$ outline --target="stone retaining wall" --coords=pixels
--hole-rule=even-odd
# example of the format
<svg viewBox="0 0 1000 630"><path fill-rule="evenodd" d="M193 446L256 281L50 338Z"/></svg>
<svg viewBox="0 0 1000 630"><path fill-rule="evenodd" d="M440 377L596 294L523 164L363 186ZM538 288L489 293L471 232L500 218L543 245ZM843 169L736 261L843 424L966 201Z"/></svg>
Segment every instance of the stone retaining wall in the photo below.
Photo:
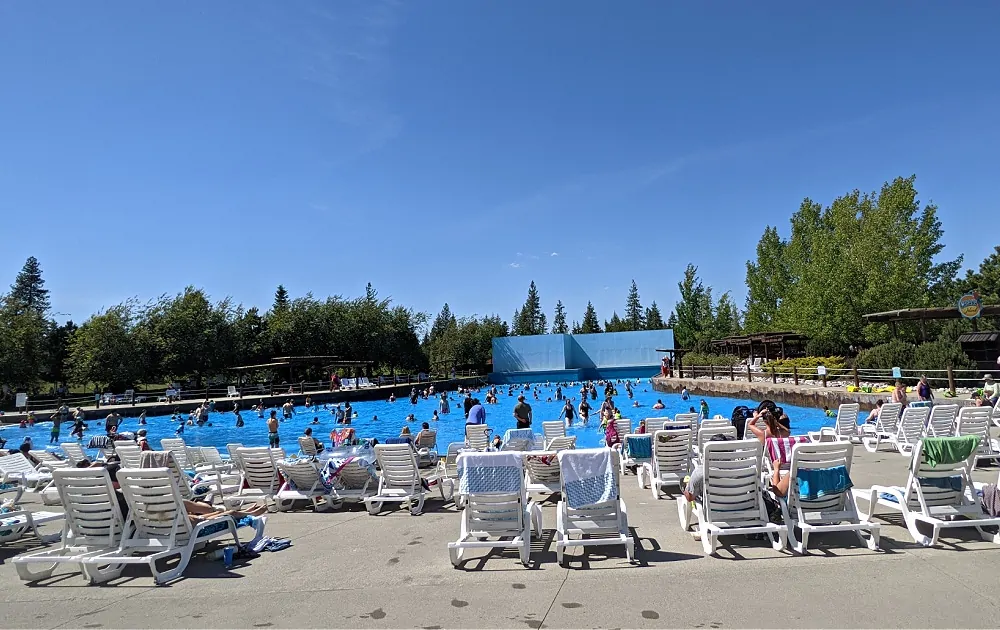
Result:
<svg viewBox="0 0 1000 630"><path fill-rule="evenodd" d="M878 400L889 400L891 394L881 393L847 392L845 387L833 386L827 387L757 382L684 378L668 378L659 376L653 378L653 389L665 393L680 393L685 387L691 395L704 396L715 396L744 399L756 401L767 399L783 404L818 408L827 407L835 410L841 404L858 402L863 410L871 410ZM970 399L951 398L947 399L941 398L939 393L936 400L961 405L971 404Z"/></svg>

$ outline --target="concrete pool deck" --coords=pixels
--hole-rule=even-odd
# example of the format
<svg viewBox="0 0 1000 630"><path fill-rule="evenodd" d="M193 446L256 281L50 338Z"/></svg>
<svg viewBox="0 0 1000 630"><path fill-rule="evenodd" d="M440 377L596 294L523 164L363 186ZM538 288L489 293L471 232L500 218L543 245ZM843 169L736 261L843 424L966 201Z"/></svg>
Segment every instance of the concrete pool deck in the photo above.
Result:
<svg viewBox="0 0 1000 630"><path fill-rule="evenodd" d="M120 628L281 627L441 628L808 627L996 627L1000 609L994 593L1000 578L1000 547L981 541L972 529L951 531L936 548L915 546L898 518L882 519L882 552L869 551L851 535L814 536L812 555L802 557L737 537L715 557L703 557L700 543L679 528L673 500L656 500L629 475L621 488L637 544L637 565L628 565L621 548L574 549L569 570L557 565L552 533L555 523L554 502L544 504L544 538L534 543L530 569L521 566L514 551L471 553L463 569L452 568L445 545L458 537L459 518L452 504L430 499L422 516L412 517L402 510L371 517L359 506L324 514L307 510L269 515L268 534L292 538L293 546L226 570L221 562L196 555L183 578L163 587L154 586L149 574L135 567L110 586L87 586L80 576L60 570L42 586L20 583L9 559L21 552L40 547L34 540L3 544L0 555L0 628ZM908 458L889 452L871 454L857 447L852 474L856 487L905 482ZM974 472L976 481L997 482L997 467ZM37 504L37 495L28 493L25 502Z"/></svg>

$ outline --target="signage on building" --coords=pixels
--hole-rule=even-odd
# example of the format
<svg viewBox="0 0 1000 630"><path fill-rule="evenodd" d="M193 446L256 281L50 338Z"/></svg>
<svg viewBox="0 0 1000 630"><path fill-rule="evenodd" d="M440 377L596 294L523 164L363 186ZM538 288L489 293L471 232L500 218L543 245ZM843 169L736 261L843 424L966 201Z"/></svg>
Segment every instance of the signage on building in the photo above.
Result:
<svg viewBox="0 0 1000 630"><path fill-rule="evenodd" d="M958 310L964 318L973 319L980 317L982 310L982 303L978 292L971 292L962 296L958 302Z"/></svg>

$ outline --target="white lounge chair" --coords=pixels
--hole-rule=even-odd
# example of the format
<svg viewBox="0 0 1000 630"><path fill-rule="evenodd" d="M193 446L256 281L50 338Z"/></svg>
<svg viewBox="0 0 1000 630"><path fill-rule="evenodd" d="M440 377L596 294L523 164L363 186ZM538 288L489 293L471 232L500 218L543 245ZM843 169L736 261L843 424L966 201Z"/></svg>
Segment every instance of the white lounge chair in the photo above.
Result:
<svg viewBox="0 0 1000 630"><path fill-rule="evenodd" d="M647 433L645 434L628 434L623 437L623 447L620 459L620 475L624 477L629 467L636 467L636 475L640 488L645 488L644 477L644 465L649 465L653 458L652 435Z"/></svg>
<svg viewBox="0 0 1000 630"><path fill-rule="evenodd" d="M491 429L488 425L482 424L468 424L465 429L466 439L466 443L469 448L481 451L487 450L490 445L490 439Z"/></svg>
<svg viewBox="0 0 1000 630"><path fill-rule="evenodd" d="M735 426L730 423L724 424L714 424L707 426L702 426L698 429L697 440L697 453L700 458L703 455L705 446L715 435L724 435L728 436L733 440L737 440L737 431Z"/></svg>
<svg viewBox="0 0 1000 630"><path fill-rule="evenodd" d="M33 463L20 453L7 454L0 457L0 483L19 483L26 488L33 488L43 484L48 484L52 479L51 473L38 471Z"/></svg>
<svg viewBox="0 0 1000 630"><path fill-rule="evenodd" d="M328 511L339 505L333 486L326 486L315 461L301 459L292 461L282 461L277 465L284 477L285 481L274 496L276 506L279 511L288 511L296 500L306 500L311 501L314 511Z"/></svg>
<svg viewBox="0 0 1000 630"><path fill-rule="evenodd" d="M55 454L45 450L29 450L29 455L39 462L36 468L37 472L50 473L56 469L71 467L70 461L58 458Z"/></svg>
<svg viewBox="0 0 1000 630"><path fill-rule="evenodd" d="M974 470L980 460L995 460L1000 457L1000 450L995 439L991 439L990 430L990 408L966 406L959 411L956 423L956 436L963 436L974 435L980 438L979 447L975 455L972 469Z"/></svg>
<svg viewBox="0 0 1000 630"><path fill-rule="evenodd" d="M278 483L278 472L276 464L277 459L271 449L265 447L247 448L236 448L241 474L241 486L236 493L223 498L223 502L226 507L233 508L247 502L258 502L262 500L267 504L273 501L275 494L279 488Z"/></svg>
<svg viewBox="0 0 1000 630"><path fill-rule="evenodd" d="M665 487L677 486L679 490L683 489L684 478L691 473L692 464L691 438L693 431L689 428L684 429L667 429L654 432L652 440L653 450L652 462L643 465L646 469L645 476L649 481L654 499L659 499L661 489Z"/></svg>
<svg viewBox="0 0 1000 630"><path fill-rule="evenodd" d="M652 417L644 419L647 433L652 434L664 428L664 423L668 422L672 422L672 418L664 416L666 417Z"/></svg>
<svg viewBox="0 0 1000 630"><path fill-rule="evenodd" d="M365 498L364 502L370 514L377 515L385 502L394 502L401 503L410 509L411 515L418 515L422 512L426 491L422 485L415 452L409 444L380 444L375 447L376 456L381 472L377 493L373 496Z"/></svg>
<svg viewBox="0 0 1000 630"><path fill-rule="evenodd" d="M422 431L416 434L413 444L418 456L418 465L423 466L436 466L439 458L437 450L437 432L433 430L429 430L426 432Z"/></svg>
<svg viewBox="0 0 1000 630"><path fill-rule="evenodd" d="M182 575L197 547L215 538L231 536L234 544L239 544L235 521L231 516L215 517L192 524L187 512L173 472L168 468L123 469L118 472L119 483L129 507L129 514L126 524L127 536L123 537L116 550L80 559L92 583L105 582L118 576L128 564L144 564L150 568L155 584L163 584ZM170 558L176 558L176 562L161 570L157 565Z"/></svg>
<svg viewBox="0 0 1000 630"><path fill-rule="evenodd" d="M692 430L697 431L699 424L700 413L680 413L675 415L673 422L676 423L672 426L676 427L683 426L683 424L687 424Z"/></svg>
<svg viewBox="0 0 1000 630"><path fill-rule="evenodd" d="M812 533L851 531L871 550L878 549L880 525L868 521L862 522L851 494L850 474L854 445L849 441L829 443L799 443L792 447L790 469L791 481L786 498L781 500L784 519L788 529L790 547L798 553L807 554L809 538ZM836 481L830 486L822 489L814 484L823 482L823 478ZM796 527L801 530L801 541L795 534ZM862 531L868 531L868 537L863 536Z"/></svg>
<svg viewBox="0 0 1000 630"><path fill-rule="evenodd" d="M823 427L820 431L808 433L809 438L814 442L839 441L846 441L860 444L862 436L858 424L858 418L860 411L860 405L856 403L846 403L839 405L834 427Z"/></svg>
<svg viewBox="0 0 1000 630"><path fill-rule="evenodd" d="M779 551L785 547L787 536L787 526L771 523L764 503L760 464L764 446L758 439L737 441L713 441L705 444L701 464L704 468L704 488L702 497L692 503L683 496L677 497L680 525L686 532L690 526L692 517L697 521L704 553L709 556L716 552L719 536L762 533L768 536L774 549Z"/></svg>
<svg viewBox="0 0 1000 630"><path fill-rule="evenodd" d="M523 454L526 473L525 477L526 491L530 496L537 495L552 495L560 493L560 467L557 452L536 451Z"/></svg>
<svg viewBox="0 0 1000 630"><path fill-rule="evenodd" d="M541 508L526 496L523 462L521 455L511 452L492 453L463 453L458 457L459 493L464 499L458 540L447 544L452 564L457 567L462 562L464 551L471 548L518 548L522 565L529 566L532 527L539 536L541 532Z"/></svg>
<svg viewBox="0 0 1000 630"><path fill-rule="evenodd" d="M1000 544L1000 533L987 533L981 528L1000 525L1000 518L993 518L984 512L975 494L970 475L975 463L976 453L974 448L968 458L959 462L930 464L924 456L924 445L932 440L964 440L962 436L942 438L927 438L918 442L911 455L910 470L905 486L872 486L869 490L853 489L856 502L867 501L869 508L868 514L861 513L864 522L874 517L876 506L902 513L907 528L914 541L925 546L933 546L937 542L942 528L975 527L984 540ZM930 526L930 535L920 530L920 525Z"/></svg>
<svg viewBox="0 0 1000 630"><path fill-rule="evenodd" d="M548 448L545 450L552 451L557 451L569 449L575 449L576 441L576 436L565 436L553 438L548 444Z"/></svg>
<svg viewBox="0 0 1000 630"><path fill-rule="evenodd" d="M542 422L543 434L543 448L548 451L548 445L551 440L558 437L566 437L566 428L564 420L558 420L556 421L548 421Z"/></svg>
<svg viewBox="0 0 1000 630"><path fill-rule="evenodd" d="M899 422L897 433L893 441L900 454L907 456L911 453L913 448L922 437L926 428L931 408L926 407L906 407Z"/></svg>
<svg viewBox="0 0 1000 630"><path fill-rule="evenodd" d="M107 468L71 468L54 471L54 484L61 504L64 510L65 520L58 546L38 552L23 554L14 558L13 563L21 580L34 581L48 578L60 564L71 564L79 566L79 557L109 552L119 547L125 524ZM40 569L36 569L36 565L45 565Z"/></svg>
<svg viewBox="0 0 1000 630"><path fill-rule="evenodd" d="M997 404L992 407L991 414L991 419L994 424L1000 427L1000 400L998 400Z"/></svg>
<svg viewBox="0 0 1000 630"><path fill-rule="evenodd" d="M299 455L303 457L311 457L315 458L319 452L314 439L312 436L307 436L303 435L298 438L299 451Z"/></svg>
<svg viewBox="0 0 1000 630"><path fill-rule="evenodd" d="M557 560L562 566L565 558L565 548L573 546L624 545L628 562L634 562L634 538L630 535L625 504L619 495L618 464L619 453L613 449L601 448L595 449L566 450L558 452L561 497L557 506L556 545ZM599 535L608 537L593 538Z"/></svg>
<svg viewBox="0 0 1000 630"><path fill-rule="evenodd" d="M949 437L955 435L955 424L958 413L958 405L952 404L934 405L931 409L930 415L925 433L925 437Z"/></svg>
<svg viewBox="0 0 1000 630"><path fill-rule="evenodd" d="M178 466L183 470L193 469L193 467L188 461L186 444L183 438L165 438L160 441L162 450L167 451L171 451Z"/></svg>
<svg viewBox="0 0 1000 630"><path fill-rule="evenodd" d="M884 403L880 409L875 423L861 425L863 446L870 452L876 452L882 442L887 442L896 449L896 438L898 431L898 423L902 408L901 403Z"/></svg>
<svg viewBox="0 0 1000 630"><path fill-rule="evenodd" d="M122 468L140 468L141 448L133 443L129 445L116 446L115 451L120 460Z"/></svg>
<svg viewBox="0 0 1000 630"><path fill-rule="evenodd" d="M227 398L238 398L240 394L237 387L231 385L227 387Z"/></svg>
<svg viewBox="0 0 1000 630"><path fill-rule="evenodd" d="M334 508L340 507L344 501L356 501L363 502L366 498L375 495L377 486L377 477L373 475L368 465L358 459L352 459L340 465L339 469L335 470L332 479L335 501L333 505Z"/></svg>
<svg viewBox="0 0 1000 630"><path fill-rule="evenodd" d="M89 460L80 442L72 442L70 443L61 443L60 447L65 455L67 460L75 467L85 460Z"/></svg>

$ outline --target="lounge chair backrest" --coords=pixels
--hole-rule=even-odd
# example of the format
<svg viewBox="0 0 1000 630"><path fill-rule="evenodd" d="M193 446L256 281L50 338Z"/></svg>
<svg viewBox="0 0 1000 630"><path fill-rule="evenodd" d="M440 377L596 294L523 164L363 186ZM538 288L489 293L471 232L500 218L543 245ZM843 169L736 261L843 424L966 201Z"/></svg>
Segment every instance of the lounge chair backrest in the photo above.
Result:
<svg viewBox="0 0 1000 630"><path fill-rule="evenodd" d="M420 475L415 451L407 444L380 444L375 447L376 456L381 470L381 478L380 491L384 489L400 489L417 494L421 489Z"/></svg>
<svg viewBox="0 0 1000 630"><path fill-rule="evenodd" d="M652 435L648 433L643 434L628 434L624 436L623 441L625 454L632 463L640 465L651 461L653 456Z"/></svg>
<svg viewBox="0 0 1000 630"><path fill-rule="evenodd" d="M202 460L204 464L218 465L222 465L225 463L219 451L216 447L201 447Z"/></svg>
<svg viewBox="0 0 1000 630"><path fill-rule="evenodd" d="M523 457L527 474L533 483L551 483L558 484L560 480L560 468L556 451L550 451L544 452L538 451L536 452L526 453Z"/></svg>
<svg viewBox="0 0 1000 630"><path fill-rule="evenodd" d="M722 434L730 436L732 440L736 440L737 436L736 427L729 423L728 426L706 427L699 428L697 440L699 452L704 453L705 446L709 443L714 435Z"/></svg>
<svg viewBox="0 0 1000 630"><path fill-rule="evenodd" d="M108 548L117 545L124 527L124 521L113 485L107 469L103 468L67 468L54 471L53 478L66 518L63 543L69 546Z"/></svg>
<svg viewBox="0 0 1000 630"><path fill-rule="evenodd" d="M23 453L16 453L0 456L0 472L13 476L17 474L33 474L37 471L35 465L22 454Z"/></svg>
<svg viewBox="0 0 1000 630"><path fill-rule="evenodd" d="M115 449L121 446L135 446L136 442L132 440L115 440L113 443Z"/></svg>
<svg viewBox="0 0 1000 630"><path fill-rule="evenodd" d="M69 443L61 443L60 446L67 458L73 466L75 466L85 459L88 459L80 443L76 442Z"/></svg>
<svg viewBox="0 0 1000 630"><path fill-rule="evenodd" d="M122 468L139 468L141 456L141 448L135 444L116 446L115 452L119 456Z"/></svg>
<svg viewBox="0 0 1000 630"><path fill-rule="evenodd" d="M175 477L168 468L147 468L145 469L121 469L118 474L119 484L130 509L128 520L136 527L133 539L155 541L165 548L173 548L186 544L192 529Z"/></svg>
<svg viewBox="0 0 1000 630"><path fill-rule="evenodd" d="M969 406L963 408L959 411L956 428L956 436L963 436L973 435L981 437L977 453L981 455L993 453L990 436L990 417L991 411L989 407L975 407Z"/></svg>
<svg viewBox="0 0 1000 630"><path fill-rule="evenodd" d="M882 433L893 435L897 434L898 430L898 421L903 407L900 403L884 403L878 414L876 424L876 430Z"/></svg>
<svg viewBox="0 0 1000 630"><path fill-rule="evenodd" d="M186 445L183 438L165 438L161 440L161 449L167 451L171 451L179 467L183 470L190 468L187 458Z"/></svg>
<svg viewBox="0 0 1000 630"><path fill-rule="evenodd" d="M671 418L667 417L650 417L645 419L647 433L651 434L663 429L666 422L672 422Z"/></svg>
<svg viewBox="0 0 1000 630"><path fill-rule="evenodd" d="M854 445L848 441L819 443L798 443L792 448L790 471L791 479L788 495L788 508L794 514L798 511L799 520L805 521L804 512L839 512L848 510L852 507L847 503L852 500L850 486L845 485L841 488L826 488L820 497L803 499L799 491L800 487L798 481L799 471L825 470L829 471L844 468L845 479L849 480L853 456Z"/></svg>
<svg viewBox="0 0 1000 630"><path fill-rule="evenodd" d="M570 449L574 449L576 446L576 436L563 436L554 438L549 442L546 450L552 451L556 451Z"/></svg>
<svg viewBox="0 0 1000 630"><path fill-rule="evenodd" d="M459 479L465 501L464 505L466 524L471 531L482 532L495 536L520 536L526 525L526 498L523 459L511 453L463 454L458 458ZM467 467L469 460L475 460L478 465L474 468ZM490 465L493 461L497 462L495 466Z"/></svg>
<svg viewBox="0 0 1000 630"><path fill-rule="evenodd" d="M860 405L857 403L846 403L839 405L838 409L835 426L836 435L843 437L854 437L859 435L858 418L860 411Z"/></svg>
<svg viewBox="0 0 1000 630"><path fill-rule="evenodd" d="M557 437L563 437L566 435L565 428L565 424L563 420L559 420L555 421L548 421L542 422L543 432L543 436L546 442Z"/></svg>
<svg viewBox="0 0 1000 630"><path fill-rule="evenodd" d="M240 462L244 481L249 488L258 490L267 495L273 495L277 490L278 472L276 467L274 454L271 449L264 447L248 448L244 447L235 449Z"/></svg>
<svg viewBox="0 0 1000 630"><path fill-rule="evenodd" d="M471 424L466 426L466 440L469 447L478 450L486 450L490 444L490 436L491 430L489 426L484 424Z"/></svg>
<svg viewBox="0 0 1000 630"><path fill-rule="evenodd" d="M54 454L45 450L29 450L29 455L42 464L55 464L58 466L68 465L68 462L59 458Z"/></svg>
<svg viewBox="0 0 1000 630"><path fill-rule="evenodd" d="M241 465L238 459L237 454L237 449L245 447L242 443L227 443L226 448L230 458L230 460L237 468L241 468Z"/></svg>
<svg viewBox="0 0 1000 630"><path fill-rule="evenodd" d="M674 420L675 423L684 423L693 428L697 427L699 422L700 414L696 413L680 413L675 415Z"/></svg>
<svg viewBox="0 0 1000 630"><path fill-rule="evenodd" d="M976 457L974 452L968 459L961 462L932 466L925 461L923 455L923 440L914 447L910 465L910 472L904 492L904 498L910 508L926 512L927 508L943 506L962 506L970 503L965 494L972 484L970 476ZM958 482L955 486L952 485L957 478Z"/></svg>
<svg viewBox="0 0 1000 630"><path fill-rule="evenodd" d="M361 490L366 488L371 482L373 478L368 466L359 460L355 460L348 463L341 468L334 479L334 485L340 489L349 490Z"/></svg>
<svg viewBox="0 0 1000 630"><path fill-rule="evenodd" d="M722 418L713 418L701 421L700 428L724 428L728 426L734 426L730 420Z"/></svg>
<svg viewBox="0 0 1000 630"><path fill-rule="evenodd" d="M414 443L415 447L420 448L434 449L436 447L437 431L430 430L426 432L422 431L417 434Z"/></svg>
<svg viewBox="0 0 1000 630"><path fill-rule="evenodd" d="M620 438L624 440L624 436L628 435L633 433L633 429L629 418L621 418L614 421L616 425L617 432Z"/></svg>
<svg viewBox="0 0 1000 630"><path fill-rule="evenodd" d="M764 445L757 439L749 440L708 442L704 447L703 455L704 477L703 507L710 522L724 522L729 527L753 526L769 521L761 492L760 473L760 463Z"/></svg>
<svg viewBox="0 0 1000 630"><path fill-rule="evenodd" d="M231 385L227 387L227 396L230 397L238 397L239 393L236 387Z"/></svg>
<svg viewBox="0 0 1000 630"><path fill-rule="evenodd" d="M897 435L897 439L900 443L904 443L910 445L914 445L923 435L930 413L930 407L906 407L900 420Z"/></svg>
<svg viewBox="0 0 1000 630"><path fill-rule="evenodd" d="M445 476L453 478L457 476L457 458L461 449L465 447L465 444L461 442L453 442L448 445L447 451L443 463L444 472Z"/></svg>
<svg viewBox="0 0 1000 630"><path fill-rule="evenodd" d="M197 447L186 446L184 449L187 465L193 468L205 463L201 448Z"/></svg>
<svg viewBox="0 0 1000 630"><path fill-rule="evenodd" d="M301 459L293 461L284 461L279 464L279 467L286 480L291 482L299 490L305 492L310 492L319 488L323 485L319 470L315 462L308 460Z"/></svg>
<svg viewBox="0 0 1000 630"><path fill-rule="evenodd" d="M668 474L674 474L682 478L691 472L691 437L693 433L691 429L667 429L656 431L653 435L653 455L654 463L653 467L654 477L661 478Z"/></svg>
<svg viewBox="0 0 1000 630"><path fill-rule="evenodd" d="M318 454L316 445L314 439L310 436L299 436L298 441L300 451L303 455L312 457Z"/></svg>
<svg viewBox="0 0 1000 630"><path fill-rule="evenodd" d="M752 416L747 418L744 427L743 435L741 439L755 439L756 437L750 428L752 425L762 430L766 430L766 421L762 418L758 418L755 422Z"/></svg>
<svg viewBox="0 0 1000 630"><path fill-rule="evenodd" d="M948 437L954 435L955 427L955 423L958 413L958 406L954 404L949 404L945 405L935 405L931 409L930 415L927 426L927 435L931 437Z"/></svg>

